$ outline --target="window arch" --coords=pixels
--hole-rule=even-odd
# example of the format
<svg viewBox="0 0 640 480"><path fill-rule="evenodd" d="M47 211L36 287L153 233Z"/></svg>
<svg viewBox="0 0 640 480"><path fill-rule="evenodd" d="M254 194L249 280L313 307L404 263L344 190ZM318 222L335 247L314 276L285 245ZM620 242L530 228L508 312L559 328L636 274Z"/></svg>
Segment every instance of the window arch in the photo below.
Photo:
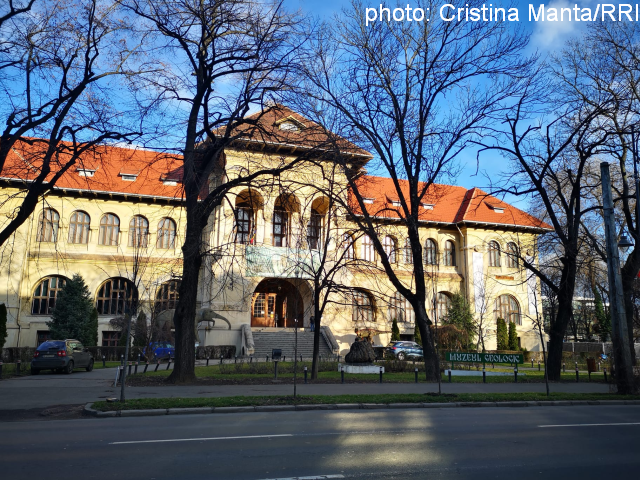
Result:
<svg viewBox="0 0 640 480"><path fill-rule="evenodd" d="M362 236L362 260L373 262L375 261L375 251L372 239L366 234Z"/></svg>
<svg viewBox="0 0 640 480"><path fill-rule="evenodd" d="M120 221L116 214L108 213L103 215L100 221L99 236L98 242L100 245L113 246L118 246L119 229Z"/></svg>
<svg viewBox="0 0 640 480"><path fill-rule="evenodd" d="M436 319L442 322L447 319L452 302L449 294L445 292L438 292L436 298Z"/></svg>
<svg viewBox="0 0 640 480"><path fill-rule="evenodd" d="M427 239L425 246L425 265L437 265L437 247L436 242L432 239Z"/></svg>
<svg viewBox="0 0 640 480"><path fill-rule="evenodd" d="M394 264L397 262L396 250L397 250L396 242L394 238L390 236L386 236L383 240L383 247L386 255L389 261L389 263Z"/></svg>
<svg viewBox="0 0 640 480"><path fill-rule="evenodd" d="M89 239L90 223L90 217L85 211L74 211L70 218L68 242L74 244L87 244Z"/></svg>
<svg viewBox="0 0 640 480"><path fill-rule="evenodd" d="M148 242L149 224L147 219L143 216L139 215L132 216L129 226L128 247L146 247Z"/></svg>
<svg viewBox="0 0 640 480"><path fill-rule="evenodd" d="M249 202L242 202L237 204L235 211L236 229L236 235L235 242L243 244L251 244L255 243L254 226L254 210Z"/></svg>
<svg viewBox="0 0 640 480"><path fill-rule="evenodd" d="M166 310L170 310L175 308L179 295L180 280L171 280L161 284L157 290L154 308L156 314Z"/></svg>
<svg viewBox="0 0 640 480"><path fill-rule="evenodd" d="M350 233L344 233L342 239L342 247L345 251L344 258L348 260L352 260L355 259L354 248L354 239Z"/></svg>
<svg viewBox="0 0 640 480"><path fill-rule="evenodd" d="M507 323L513 322L517 325L521 325L521 319L519 303L512 295L505 294L496 298L495 316L496 320L500 318L504 319Z"/></svg>
<svg viewBox="0 0 640 480"><path fill-rule="evenodd" d="M488 245L489 259L489 267L501 267L501 258L500 245L495 241L490 241Z"/></svg>
<svg viewBox="0 0 640 480"><path fill-rule="evenodd" d="M96 302L96 307L100 315L122 315L133 311L138 298L137 290L134 284L127 279L119 277L115 277L109 279L101 285L98 291Z"/></svg>
<svg viewBox="0 0 640 480"><path fill-rule="evenodd" d="M456 258L455 245L452 240L445 241L444 249L443 262L445 266L456 266Z"/></svg>
<svg viewBox="0 0 640 480"><path fill-rule="evenodd" d="M519 251L518 246L513 242L507 243L506 255L507 253L507 268L519 268Z"/></svg>
<svg viewBox="0 0 640 480"><path fill-rule="evenodd" d="M411 244L409 237L405 239L404 256L404 263L407 264L413 264L413 256Z"/></svg>
<svg viewBox="0 0 640 480"><path fill-rule="evenodd" d="M398 322L414 323L415 315L412 307L408 300L397 291L390 300L389 311L389 321L393 321L394 319Z"/></svg>
<svg viewBox="0 0 640 480"><path fill-rule="evenodd" d="M361 291L357 291L353 293L352 316L353 321L360 324L371 322L374 322L374 309L371 296L367 292Z"/></svg>
<svg viewBox="0 0 640 480"><path fill-rule="evenodd" d="M309 222L307 228L307 241L310 249L318 249L320 242L324 220L324 216L315 209L312 208Z"/></svg>
<svg viewBox="0 0 640 480"><path fill-rule="evenodd" d="M164 217L166 218L161 219L158 225L157 239L157 243L156 247L159 249L169 249L174 248L175 244L176 230L176 224L174 220L168 217Z"/></svg>
<svg viewBox="0 0 640 480"><path fill-rule="evenodd" d="M49 315L52 311L55 305L59 291L64 287L67 281L67 278L62 276L50 276L42 279L35 288L33 294L31 314L36 315Z"/></svg>
<svg viewBox="0 0 640 480"><path fill-rule="evenodd" d="M50 242L52 243L57 241L57 237L59 226L59 215L57 211L51 208L45 208L40 215L38 226L37 241L42 242Z"/></svg>

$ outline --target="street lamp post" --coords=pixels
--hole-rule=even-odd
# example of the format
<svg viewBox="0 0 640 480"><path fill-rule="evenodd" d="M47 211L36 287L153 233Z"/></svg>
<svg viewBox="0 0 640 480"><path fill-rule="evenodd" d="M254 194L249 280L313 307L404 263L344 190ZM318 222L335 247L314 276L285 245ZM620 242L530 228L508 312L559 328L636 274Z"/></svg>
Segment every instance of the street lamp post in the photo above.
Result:
<svg viewBox="0 0 640 480"><path fill-rule="evenodd" d="M610 307L614 345L614 359L616 370L616 381L619 393L624 394L632 393L634 388L633 381L633 375L630 352L628 346L628 335L620 269L620 262L618 249L619 245L616 236L614 213L609 166L607 162L600 163L601 175L606 246L609 290Z"/></svg>

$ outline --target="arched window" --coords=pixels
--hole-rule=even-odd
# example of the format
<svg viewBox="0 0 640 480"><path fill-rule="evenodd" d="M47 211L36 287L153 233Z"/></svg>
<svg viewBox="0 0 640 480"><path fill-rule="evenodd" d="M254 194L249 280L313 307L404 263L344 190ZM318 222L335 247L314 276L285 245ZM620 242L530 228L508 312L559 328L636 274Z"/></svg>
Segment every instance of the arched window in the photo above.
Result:
<svg viewBox="0 0 640 480"><path fill-rule="evenodd" d="M390 264L395 264L397 259L396 256L396 243L394 239L390 236L386 236L383 240L383 247L386 255L388 259Z"/></svg>
<svg viewBox="0 0 640 480"><path fill-rule="evenodd" d="M393 321L394 319L399 322L413 323L415 318L412 306L405 297L404 297L397 291L390 300L389 311L389 321Z"/></svg>
<svg viewBox="0 0 640 480"><path fill-rule="evenodd" d="M31 313L34 315L49 315L55 306L56 301L59 291L65 286L67 279L61 276L53 276L44 278L40 281L34 290Z"/></svg>
<svg viewBox="0 0 640 480"><path fill-rule="evenodd" d="M344 258L352 261L355 257L354 252L354 240L351 234L347 233L343 233L342 247L345 251Z"/></svg>
<svg viewBox="0 0 640 480"><path fill-rule="evenodd" d="M512 242L507 244L507 268L518 268L519 264L519 250L516 244Z"/></svg>
<svg viewBox="0 0 640 480"><path fill-rule="evenodd" d="M70 217L68 242L74 244L87 244L89 239L90 221L90 217L85 211L74 211Z"/></svg>
<svg viewBox="0 0 640 480"><path fill-rule="evenodd" d="M57 235L59 227L59 215L56 210L49 208L45 208L42 212L39 219L37 238L37 241L42 242L57 242Z"/></svg>
<svg viewBox="0 0 640 480"><path fill-rule="evenodd" d="M436 299L436 318L441 322L445 321L448 316L451 305L451 297L447 293L443 292L438 292Z"/></svg>
<svg viewBox="0 0 640 480"><path fill-rule="evenodd" d="M136 286L130 281L124 278L110 278L99 288L96 303L96 307L100 315L122 315L133 311L138 298Z"/></svg>
<svg viewBox="0 0 640 480"><path fill-rule="evenodd" d="M99 236L98 242L100 245L113 246L118 246L119 228L120 221L116 214L108 213L103 215L100 221Z"/></svg>
<svg viewBox="0 0 640 480"><path fill-rule="evenodd" d="M521 325L520 307L516 299L512 295L505 294L497 297L496 301L495 316L496 320L500 318L504 319L507 323L513 322L517 325Z"/></svg>
<svg viewBox="0 0 640 480"><path fill-rule="evenodd" d="M175 308L179 295L180 280L171 280L160 285L156 293L156 296L154 308L156 314L166 310L170 310Z"/></svg>
<svg viewBox="0 0 640 480"><path fill-rule="evenodd" d="M427 239L425 246L425 265L437 265L437 247L436 242L432 239Z"/></svg>
<svg viewBox="0 0 640 480"><path fill-rule="evenodd" d="M307 239L309 248L314 249L318 249L319 247L320 241L322 234L324 216L320 214L316 209L312 209L310 219L307 228Z"/></svg>
<svg viewBox="0 0 640 480"><path fill-rule="evenodd" d="M455 245L453 241L449 240L445 241L444 249L443 262L445 266L455 266L456 264Z"/></svg>
<svg viewBox="0 0 640 480"><path fill-rule="evenodd" d="M129 228L128 247L146 247L148 241L149 225L148 220L143 216L137 215L130 220Z"/></svg>
<svg viewBox="0 0 640 480"><path fill-rule="evenodd" d="M289 216L287 211L281 206L277 206L274 208L272 229L272 245L278 247L286 247L288 238L288 226Z"/></svg>
<svg viewBox="0 0 640 480"><path fill-rule="evenodd" d="M161 219L158 225L157 240L157 245L156 245L158 249L169 249L174 248L175 244L176 228L176 223L170 218L166 217Z"/></svg>
<svg viewBox="0 0 640 480"><path fill-rule="evenodd" d="M413 264L413 256L411 244L409 237L405 239L404 256L404 263L407 264Z"/></svg>
<svg viewBox="0 0 640 480"><path fill-rule="evenodd" d="M251 244L255 243L254 226L253 224L254 212L249 202L240 202L235 209L236 229L236 235L235 242L243 244Z"/></svg>
<svg viewBox="0 0 640 480"><path fill-rule="evenodd" d="M500 250L500 245L496 241L492 241L488 243L489 259L489 267L501 267Z"/></svg>
<svg viewBox="0 0 640 480"><path fill-rule="evenodd" d="M372 300L368 293L360 291L356 291L353 295L353 301L352 318L354 322L362 324L363 323L374 322L374 313Z"/></svg>
<svg viewBox="0 0 640 480"><path fill-rule="evenodd" d="M372 239L366 234L362 236L362 260L368 261L372 262L375 261L375 251Z"/></svg>

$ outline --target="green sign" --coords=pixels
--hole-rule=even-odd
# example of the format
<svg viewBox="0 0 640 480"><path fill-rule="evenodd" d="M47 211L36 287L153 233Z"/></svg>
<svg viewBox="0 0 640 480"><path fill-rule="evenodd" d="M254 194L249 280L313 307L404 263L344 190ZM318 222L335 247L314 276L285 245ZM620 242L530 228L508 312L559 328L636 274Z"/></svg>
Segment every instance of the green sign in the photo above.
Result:
<svg viewBox="0 0 640 480"><path fill-rule="evenodd" d="M445 352L445 357L446 361L456 362L479 363L511 363L524 364L524 356L521 354L507 354L489 353L467 352Z"/></svg>

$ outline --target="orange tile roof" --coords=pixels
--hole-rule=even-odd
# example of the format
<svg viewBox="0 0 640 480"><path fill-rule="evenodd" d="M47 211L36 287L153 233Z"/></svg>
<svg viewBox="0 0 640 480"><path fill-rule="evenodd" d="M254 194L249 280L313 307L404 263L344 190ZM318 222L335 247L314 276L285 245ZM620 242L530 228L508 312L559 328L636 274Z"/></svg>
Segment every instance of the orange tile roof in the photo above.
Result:
<svg viewBox="0 0 640 480"><path fill-rule="evenodd" d="M469 190L463 187L438 184L432 184L421 201L422 204L433 205L432 209L420 207L419 220L427 222L451 224L470 223L503 225L507 227L531 228L545 230L552 230L551 226L527 213L500 200L475 187ZM398 192L391 178L364 175L358 182L358 189L363 197L372 200L373 204L367 204L367 210L370 215L383 218L398 219L403 217L402 208L392 205L399 200ZM404 198L408 198L409 194L408 182L404 180L399 180L400 190ZM351 191L350 203L355 212L361 212Z"/></svg>
<svg viewBox="0 0 640 480"><path fill-rule="evenodd" d="M183 188L180 182L182 177L182 163L179 156L140 149L100 145L83 155L56 183L55 189L89 191L96 193L110 193L172 199L183 199ZM46 140L29 139L35 143L31 144L24 141L15 143L0 175L1 179L9 180L28 181L35 179L40 172L42 151L46 146ZM46 179L51 179L56 172L69 161L69 153L62 153L57 161L52 161L51 167L52 172ZM122 175L137 175L135 181L123 180ZM174 186L165 184L162 179L175 180L179 183ZM82 175L83 171L94 174L90 176Z"/></svg>

